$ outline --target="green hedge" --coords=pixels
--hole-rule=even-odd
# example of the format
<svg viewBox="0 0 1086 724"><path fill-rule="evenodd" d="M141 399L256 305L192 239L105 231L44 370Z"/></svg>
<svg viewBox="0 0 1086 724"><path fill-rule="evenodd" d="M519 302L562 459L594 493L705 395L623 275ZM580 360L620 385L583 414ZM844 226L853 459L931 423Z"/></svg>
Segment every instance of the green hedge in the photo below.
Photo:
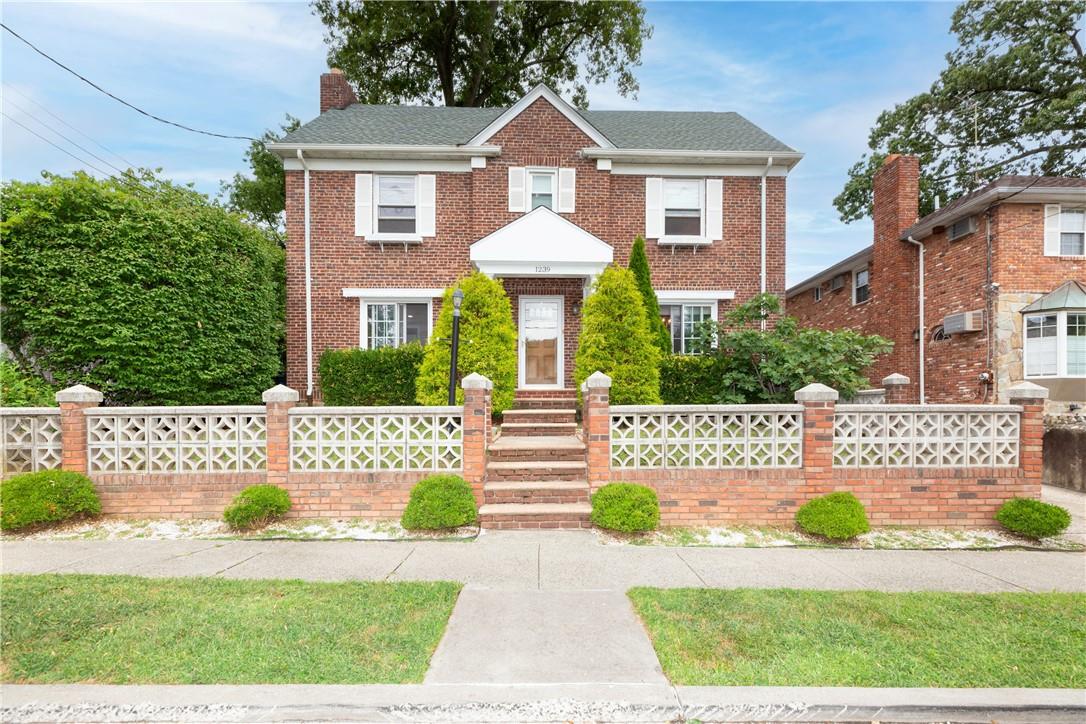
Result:
<svg viewBox="0 0 1086 724"><path fill-rule="evenodd" d="M646 486L629 483L611 483L602 487L593 494L591 501L592 505L591 520L597 526L605 529L630 533L654 530L658 526L660 517L658 497L654 489Z"/></svg>
<svg viewBox="0 0 1086 724"><path fill-rule="evenodd" d="M223 516L225 522L232 528L240 531L264 526L284 516L291 508L290 497L286 490L278 486L266 484L248 486L237 495L230 506L225 509Z"/></svg>
<svg viewBox="0 0 1086 724"><path fill-rule="evenodd" d="M418 482L411 491L409 501L402 515L401 522L402 527L409 530L437 530L454 528L475 523L477 519L477 511L475 499L470 485L458 475L431 475Z"/></svg>
<svg viewBox="0 0 1086 724"><path fill-rule="evenodd" d="M67 520L96 516L101 513L101 503L91 481L80 473L56 470L48 470L14 476L0 484L0 530L11 531L47 525Z"/></svg>
<svg viewBox="0 0 1086 724"><path fill-rule="evenodd" d="M863 504L850 492L835 492L812 500L798 509L796 516L797 523L804 531L833 540L847 540L869 531L870 527Z"/></svg>
<svg viewBox="0 0 1086 724"><path fill-rule="evenodd" d="M324 404L334 406L367 406L416 405L416 381L424 353L423 347L415 342L398 347L385 347L371 350L354 348L329 350L322 354L319 364L320 386Z"/></svg>
<svg viewBox="0 0 1086 724"><path fill-rule="evenodd" d="M695 404L721 404L721 386L722 388L726 367L726 359L719 355L688 355L670 354L663 357L660 364L660 393L663 404L672 405Z"/></svg>
<svg viewBox="0 0 1086 724"><path fill-rule="evenodd" d="M1070 526L1071 520L1069 512L1062 507L1027 498L1014 498L1004 503L996 514L996 520L1010 531L1031 538L1038 539L1059 535Z"/></svg>

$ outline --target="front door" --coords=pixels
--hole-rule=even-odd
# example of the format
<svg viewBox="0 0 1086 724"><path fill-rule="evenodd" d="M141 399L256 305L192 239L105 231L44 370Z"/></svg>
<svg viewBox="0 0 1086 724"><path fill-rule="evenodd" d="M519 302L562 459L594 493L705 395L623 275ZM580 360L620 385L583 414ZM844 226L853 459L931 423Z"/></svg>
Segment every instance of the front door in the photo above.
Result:
<svg viewBox="0 0 1086 724"><path fill-rule="evenodd" d="M519 387L562 387L564 382L563 355L563 298L559 296L537 297L521 296L519 303Z"/></svg>

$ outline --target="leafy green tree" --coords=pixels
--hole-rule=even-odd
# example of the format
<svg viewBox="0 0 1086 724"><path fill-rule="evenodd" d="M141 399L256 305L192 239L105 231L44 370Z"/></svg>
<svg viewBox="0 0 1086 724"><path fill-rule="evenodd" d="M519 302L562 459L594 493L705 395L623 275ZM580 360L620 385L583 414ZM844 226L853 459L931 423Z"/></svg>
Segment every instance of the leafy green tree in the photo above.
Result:
<svg viewBox="0 0 1086 724"><path fill-rule="evenodd" d="M651 282L651 274L645 248L645 242L643 237L637 235L632 249L628 268L634 274L644 307L650 332L654 341L663 356L672 353L672 344L671 337L664 323L660 313L658 301Z"/></svg>
<svg viewBox="0 0 1086 724"><path fill-rule="evenodd" d="M461 310L457 379L472 373L482 374L493 382L492 407L494 412L502 412L512 406L517 380L517 335L510 302L501 283L477 271L446 290L431 342L427 345L416 383L418 402L425 405L443 405L448 403L448 385L450 364L453 310L452 295L455 288L460 288L464 294ZM463 390L458 387L456 393L458 403L463 403Z"/></svg>
<svg viewBox="0 0 1086 724"><path fill-rule="evenodd" d="M633 272L609 265L597 279L591 293L584 303L580 337L575 362L574 376L579 387L589 375L599 370L611 377L610 401L614 404L660 404L660 384L658 368L660 353L649 330L641 297Z"/></svg>
<svg viewBox="0 0 1086 724"><path fill-rule="evenodd" d="M794 391L813 382L825 384L837 390L845 400L869 385L864 373L878 355L891 351L892 342L876 335L864 335L849 329L828 330L800 327L794 317L777 317L774 325L763 332L760 327L761 320L773 318L781 312L780 301L773 295L762 293L728 312L724 321L718 325L708 321L699 329L700 341L698 346L706 355L718 355L717 363L680 368L673 373L681 377L676 381L669 380L665 388L671 391L703 387L714 391L715 402L724 404L745 403L792 403ZM707 374L700 385L693 384L689 377L700 369ZM670 399L669 404L685 401Z"/></svg>
<svg viewBox="0 0 1086 724"><path fill-rule="evenodd" d="M539 82L569 93L576 105L587 107L587 83L601 83L614 76L621 96L635 95L639 87L632 70L640 64L642 45L653 30L645 21L645 10L640 2L453 2L378 2L351 0L314 0L314 11L327 28L328 65L342 69L364 103L383 104L414 102L452 106L509 106Z"/></svg>
<svg viewBox="0 0 1086 724"><path fill-rule="evenodd" d="M52 407L56 404L54 387L37 375L24 371L13 361L0 358L0 406L7 407Z"/></svg>
<svg viewBox="0 0 1086 724"><path fill-rule="evenodd" d="M138 184L128 178L99 180L80 172L70 177L47 175L42 183L11 182L0 187L0 260L4 269L0 282L2 340L22 368L37 370L53 385L83 383L101 390L112 404L255 404L280 369L277 343L283 328L283 311L276 292L283 265L283 251L263 233L189 188L178 186L143 171Z"/></svg>
<svg viewBox="0 0 1086 724"><path fill-rule="evenodd" d="M285 176L282 159L269 151L264 144L278 140L301 125L299 120L287 114L279 132L269 129L263 135L261 141L253 141L243 157L250 168L251 175L236 174L231 181L222 183L220 193L230 210L243 215L249 222L257 225L274 235L282 246L285 242L284 216L285 206Z"/></svg>
<svg viewBox="0 0 1086 724"><path fill-rule="evenodd" d="M930 89L881 114L869 136L869 151L850 169L848 181L833 203L845 222L871 215L872 176L889 153L915 154L921 161L921 214L933 212L936 198L951 199L1003 174L1039 174L1081 176L1086 174L1086 59L1081 38L1086 0L1055 0L1051 2L1005 2L1001 0L967 0L954 11L950 29L958 38L958 47L947 55L947 65Z"/></svg>

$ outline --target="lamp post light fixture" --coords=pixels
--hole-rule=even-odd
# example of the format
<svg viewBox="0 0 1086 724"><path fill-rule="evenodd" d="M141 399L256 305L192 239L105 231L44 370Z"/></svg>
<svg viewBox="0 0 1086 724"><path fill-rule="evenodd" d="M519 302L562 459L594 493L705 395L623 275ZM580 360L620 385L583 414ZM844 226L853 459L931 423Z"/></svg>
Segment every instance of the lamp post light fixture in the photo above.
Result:
<svg viewBox="0 0 1086 724"><path fill-rule="evenodd" d="M464 295L461 289L457 288L452 295L453 311L451 352L448 395L449 405L456 405L456 391L458 356L458 349L459 327L461 311L461 307Z"/></svg>

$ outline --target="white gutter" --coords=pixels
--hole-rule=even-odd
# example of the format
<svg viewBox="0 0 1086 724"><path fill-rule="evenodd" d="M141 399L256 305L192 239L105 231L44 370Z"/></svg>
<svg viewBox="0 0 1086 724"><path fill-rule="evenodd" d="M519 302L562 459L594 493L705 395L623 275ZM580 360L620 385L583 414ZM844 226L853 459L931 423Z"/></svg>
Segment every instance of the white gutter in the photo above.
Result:
<svg viewBox="0 0 1086 724"><path fill-rule="evenodd" d="M767 290L767 217L767 176L773 163L773 157L769 156L761 177L760 194L761 208L760 231L760 293L765 294ZM763 318L761 322L761 330L765 330L768 322Z"/></svg>
<svg viewBox="0 0 1086 724"><path fill-rule="evenodd" d="M717 163L725 161L755 163L767 158L776 158L778 162L784 162L791 167L805 156L802 152L792 151L776 151L772 152L754 151L719 151L672 149L647 149L587 147L581 150L582 156L589 159L606 158L623 161L642 160L649 162Z"/></svg>
<svg viewBox="0 0 1086 724"><path fill-rule="evenodd" d="M919 378L919 404L925 404L925 340L926 336L925 317L925 303L924 284L925 280L924 259L924 245L910 235L904 240L918 247L919 251L919 362L918 370Z"/></svg>
<svg viewBox="0 0 1086 724"><path fill-rule="evenodd" d="M361 158L418 160L423 159L469 159L473 157L491 157L500 155L502 147L491 145L471 147L440 145L345 144L272 142L265 145L269 150L284 158L291 156L298 152L305 152L312 158Z"/></svg>
<svg viewBox="0 0 1086 724"><path fill-rule="evenodd" d="M304 170L304 254L305 288L306 340L306 400L312 402L313 388L312 322L311 265L311 237L310 214L310 171L302 150L297 149L297 157Z"/></svg>

